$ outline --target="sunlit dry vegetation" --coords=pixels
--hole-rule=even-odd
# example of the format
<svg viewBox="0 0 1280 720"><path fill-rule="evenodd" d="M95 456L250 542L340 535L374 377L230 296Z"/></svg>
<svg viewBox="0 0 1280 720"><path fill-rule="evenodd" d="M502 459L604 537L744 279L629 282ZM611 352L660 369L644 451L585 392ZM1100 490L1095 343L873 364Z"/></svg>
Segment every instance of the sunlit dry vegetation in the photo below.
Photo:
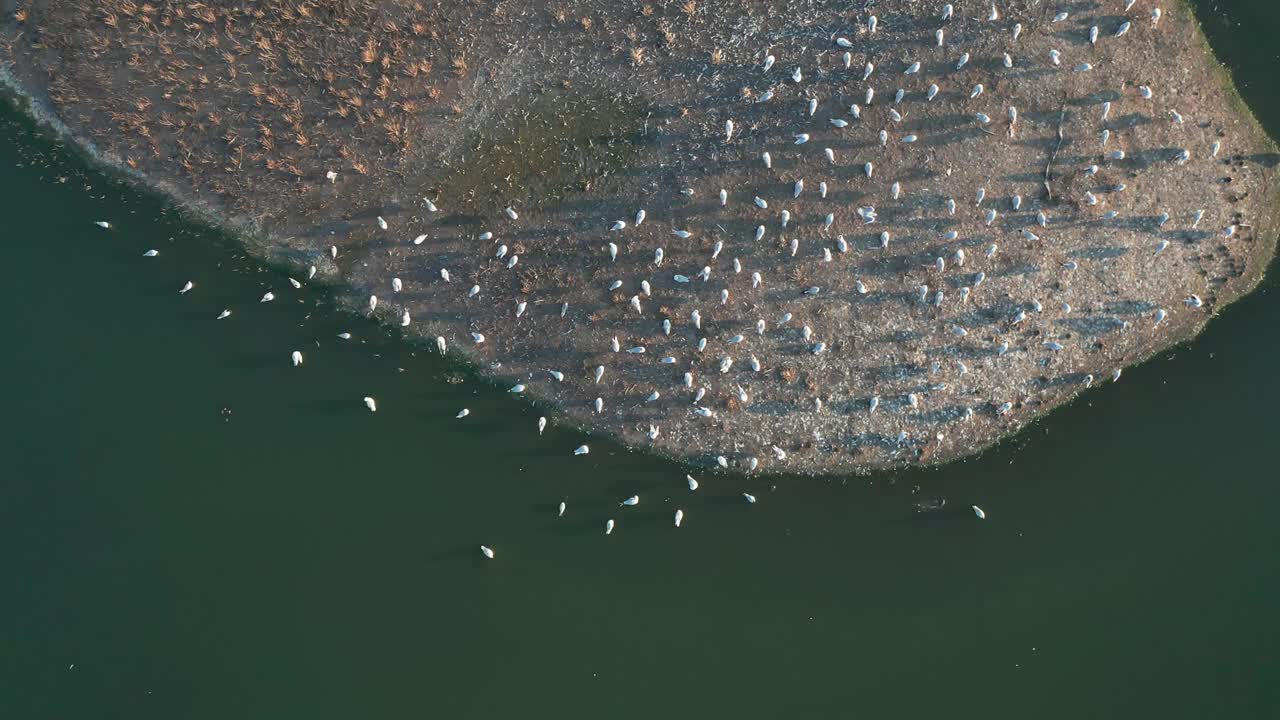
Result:
<svg viewBox="0 0 1280 720"><path fill-rule="evenodd" d="M453 45L437 3L376 0L264 0L252 3L103 1L91 3L54 1L21 4L14 17L46 47L58 50L60 62L49 71L49 99L70 120L79 121L105 145L116 149L132 167L145 160L176 163L199 187L230 198L248 189L245 170L268 169L282 180L322 177L329 169L364 174L374 162L391 171L412 151L415 137L431 118L451 111L439 102L471 73L464 53Z"/></svg>

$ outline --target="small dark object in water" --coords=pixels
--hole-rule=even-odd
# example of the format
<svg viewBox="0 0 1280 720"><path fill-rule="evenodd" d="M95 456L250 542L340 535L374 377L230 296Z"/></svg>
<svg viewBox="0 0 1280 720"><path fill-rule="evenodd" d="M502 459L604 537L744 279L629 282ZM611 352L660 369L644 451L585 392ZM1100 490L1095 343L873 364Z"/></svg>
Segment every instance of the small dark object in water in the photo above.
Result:
<svg viewBox="0 0 1280 720"><path fill-rule="evenodd" d="M941 498L931 497L919 500L913 503L914 510L919 513L938 511L944 509L947 502L946 498Z"/></svg>

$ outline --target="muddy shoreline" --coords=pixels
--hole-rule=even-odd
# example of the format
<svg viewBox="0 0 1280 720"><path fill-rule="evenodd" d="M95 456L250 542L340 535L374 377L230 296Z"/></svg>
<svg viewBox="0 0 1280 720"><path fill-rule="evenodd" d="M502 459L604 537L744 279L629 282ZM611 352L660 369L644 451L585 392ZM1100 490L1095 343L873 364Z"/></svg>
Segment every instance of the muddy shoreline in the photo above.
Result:
<svg viewBox="0 0 1280 720"><path fill-rule="evenodd" d="M903 2L870 34L866 15L796 7L645 4L580 3L518 11L503 3L434 8L448 31L421 30L422 58L387 41L386 68L431 65L429 87L387 91L388 105L436 102L401 139L387 129L351 154L293 142L292 154L239 166L235 188L177 165L155 133L126 138L130 123L75 83L40 80L69 60L50 60L50 37L30 24L69 11L54 1L17 4L38 8L7 26L5 82L42 123L134 182L178 201L201 222L228 228L256 257L328 284L351 311L367 313L371 294L380 297L376 313L414 341L445 337L449 349L498 382L523 383L529 398L576 425L691 464L745 471L837 473L952 460L976 453L1129 365L1196 335L1216 310L1255 287L1275 249L1275 150L1231 87L1185 7L1169 8L1154 27L1142 2L1128 15L1100 2L1062 23L1010 2L998 24L957 2L957 17L943 22L932 3ZM140 117L170 123L178 146L217 158L207 107L166 116L151 98ZM261 103L293 121L266 133L274 150L292 128L308 138L340 134L327 126L350 117L322 114L310 131L304 93ZM466 29L481 16L496 27L525 27L524 41L483 49ZM1044 60L1049 47L1095 64L1090 73L1056 69ZM408 3L366 3L400 33L414 18L386 15ZM188 47L189 82L220 82ZM883 97L854 119L847 108L870 85ZM1086 33L1096 25L1113 37L1129 15L1132 29L1092 47ZM144 62L120 81L152 89ZM957 45L934 52L928 38L944 27ZM962 47L976 58L962 77L951 68ZM138 53L126 35L104 55ZM855 211L875 204L881 217L869 226ZM1016 46L1020 63L1002 70L998 58ZM878 66L870 84L860 81L867 57ZM780 59L762 82L765 49ZM370 78L371 97L406 78L387 83ZM988 88L984 98L965 97L978 79ZM1141 97L1141 81L1159 90L1153 103ZM735 137L723 142L725 119L737 120ZM80 15L86 28L104 25L103 16ZM808 84L787 77L796 66L808 71ZM146 25L167 36L160 11ZM815 138L797 147L791 137L804 129ZM208 23L233 36L234 19ZM1004 115L1014 103L1021 109L1016 127ZM845 51L859 54L848 71L840 66ZM282 87L308 87L301 71ZM1203 227L1191 223L1191 208L1204 209ZM352 37L350 45L364 55L370 41ZM1099 121L1101 103L1111 102L1112 119ZM888 186L895 180L906 190L900 203ZM879 233L892 232L889 252L880 248ZM985 110L993 130L971 119ZM948 214L946 197L968 208ZM1163 241L1162 264L1147 262ZM723 207L714 193L733 188ZM902 71L917 56L921 72ZM805 117L808 98L822 109Z"/></svg>

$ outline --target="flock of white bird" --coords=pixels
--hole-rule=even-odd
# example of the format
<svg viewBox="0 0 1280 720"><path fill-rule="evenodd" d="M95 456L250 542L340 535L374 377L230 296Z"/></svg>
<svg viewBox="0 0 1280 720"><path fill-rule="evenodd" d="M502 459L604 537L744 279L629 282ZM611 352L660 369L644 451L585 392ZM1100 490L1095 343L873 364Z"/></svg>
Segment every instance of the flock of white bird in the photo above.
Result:
<svg viewBox="0 0 1280 720"><path fill-rule="evenodd" d="M860 127L874 131L880 147L925 141L919 132L893 133L912 102L968 105L972 127L989 135L1019 136L1019 108L983 82L942 92L938 83L956 84L943 76L927 86L922 98L907 99L903 88L888 94L889 100L878 100L875 84L910 77L927 83L931 65L909 58L879 67L868 60L859 70L852 59L861 42L838 34L830 39L848 76L843 83L858 97L845 115L821 122L815 115L821 100L808 96L800 115L808 125L794 130L788 147L763 148L758 155L764 168L773 170L775 158L785 152L820 153L830 166L837 163L833 147L811 150L827 132L843 138ZM1002 249L993 241L979 251L966 253L956 229L942 234L940 239L954 247L928 264L936 280L904 288L920 305L938 308L977 301ZM642 341L624 342L619 336L651 334L649 330L628 333L624 322L641 326L652 323L649 308L661 304L658 275L674 254L661 245L654 249L647 277L611 280L604 290L628 294L626 320L615 325L620 331L608 341L610 353L624 353L624 363L684 364L674 353L656 352ZM1017 237L1031 243L1050 238L1056 218L1049 206L1016 194L1005 201L981 186L972 189L971 203L949 196L944 205L950 218L977 213L976 225L996 231L993 225L1006 217L1018 221ZM1102 43L1121 42L1140 19L1102 18L1108 27L1090 26L1070 52L1052 49L1045 58L1016 58L1014 49L995 56L1005 70L1024 63L1041 64L1048 71L1088 73L1101 61L1087 55ZM761 317L755 324L755 337L741 333L710 342L723 342L723 354L705 371L712 379L748 368L761 373L763 363L747 348L769 340L770 332L794 329L789 311L771 322ZM693 421L717 418L716 403L726 400L708 379L699 385L695 367L676 369L673 388L652 390L645 402L656 402L667 394L692 398L688 414ZM723 264L722 255L732 256L729 242L717 240L704 260L669 276L685 300L698 294ZM1096 177L1103 169L1123 169L1126 151L1108 145L1112 132L1106 125L1114 106L1110 99L1097 103L1098 137L1097 161L1084 169L1084 178ZM798 64L780 76L774 66L783 63L771 51L764 51L757 72L771 88L758 96L757 102L770 102L775 95L774 83L802 85L808 76ZM1064 300L1056 304L1056 313L1035 297L1015 301L1020 307L1007 321L1007 329L1025 329L1036 325L1036 315L1066 317L1074 309ZM600 231L606 238L627 236L646 224L663 223L642 207L626 219L602 219ZM476 238L493 246L485 252L486 263L497 261L512 270L520 259L496 233L486 230ZM755 226L753 238L742 241L755 247L770 233L786 233L792 216L788 209L773 207L777 214ZM993 34L1007 31L1011 49L1023 35L1023 25L1004 17L996 4L984 4L985 21L994 24ZM785 181L791 200L808 199L815 192L824 201L835 184L834 178L820 179L815 186L800 178ZM926 31L932 47L949 52L947 27L957 16L953 4L940 5L936 18L937 28ZM818 326L805 323L800 329L807 353L818 357L834 346ZM713 458L719 467L755 471L762 465L757 455L725 453ZM712 189L722 206L741 201L768 217L770 202L758 194L748 198L732 198L728 188ZM958 420L968 420L986 406L1001 416L1014 411L1016 398L991 398L988 402L966 408ZM675 224L668 229L682 256L687 256L691 239L697 240L704 230ZM550 368L544 375L534 373L509 389L520 394L535 382L563 382L568 372ZM823 263L858 249L841 234L820 250ZM698 354L708 352L709 338L702 331L703 312L695 307L688 315L688 324L700 334L693 343ZM749 277L752 290L765 281L762 271L745 268L739 257L731 257L732 277ZM616 366L604 362L588 368L582 386L598 385ZM925 391L897 396L889 407L920 410ZM850 35L867 40L885 29L874 14ZM1079 199L1084 207L1097 206L1102 192L1117 193L1126 189L1121 186L1085 190ZM722 143L739 143L744 127L730 118L723 120ZM469 341L478 347L506 328L497 326L472 330ZM869 278L850 278L858 296L892 291L891 287L872 288ZM855 208L862 226L876 226L879 217L875 204ZM729 384L728 394L742 406L750 402L752 395L742 382ZM1158 94L1150 85L1141 85L1133 96L1146 103L1138 112L1153 112L1150 102ZM981 60L956 47L950 73ZM1061 338L1050 337L1037 344L1040 351L1050 355L1066 350ZM904 203L910 191L897 180L888 185L889 201ZM734 291L724 286L708 302L722 307L735 303ZM878 235L878 249L886 252L894 241L896 228L887 225ZM606 413L604 393L584 400L596 417ZM1081 268L1080 260L1068 259L1055 269L1062 279ZM1151 328L1163 323L1175 310L1157 307L1150 312ZM1058 27L1073 17L1064 9L1046 16L1048 27ZM1187 211L1183 228L1198 228L1206 210ZM825 295L845 288L810 286L801 293L805 298ZM1161 239L1150 246L1151 263L1170 249L1169 240ZM1184 165L1192 156L1192 150L1184 148L1168 159L1169 167ZM602 245L611 263L618 263L621 239ZM764 448L776 464L787 460L788 452L775 444ZM883 180L873 161L859 164L866 178ZM1178 110L1169 108L1165 121L1178 126L1188 122ZM956 323L942 328L943 332L962 338L971 331ZM522 318L533 299L517 299L513 317ZM1205 305L1199 294L1187 293L1184 305L1194 309ZM869 414L885 406L877 393L865 401ZM792 237L784 253L795 259L802 240ZM658 441L663 426L651 421L646 437ZM659 333L669 338L673 331L673 319L662 319ZM955 359L955 377L967 376L972 368ZM1131 13L1137 0L1118 0L1116 9ZM999 357L1013 350L1005 340L991 349ZM511 206L502 211L508 222L518 221L521 215ZM836 223L836 213L827 213L821 225L824 232ZM1157 27L1163 11L1150 8L1149 25ZM1222 143L1214 141L1203 156L1217 158ZM1118 209L1100 214L1101 221L1121 220ZM470 284L465 291L468 299L481 293L480 284ZM685 187L678 191L689 199L705 190ZM429 212L437 212L439 199L423 199ZM394 294L404 287L399 277L388 280ZM447 284L455 278L444 266L438 276ZM904 429L895 440L904 448L910 439ZM1159 228L1175 220L1167 212L1160 215ZM379 308L377 294L370 294L369 310ZM449 345L443 336L436 338L441 354ZM402 326L412 322L406 308L401 314ZM1222 232L1230 238L1238 229L1233 224ZM584 444L573 452L581 456L590 450ZM565 317L568 304L559 304L559 317ZM1082 383L1091 386L1095 379L1089 374ZM1118 380L1121 370L1115 367L1111 377ZM945 384L935 384L930 390L944 390ZM415 245L424 242L425 234L413 240ZM387 228L386 221L378 217L379 228ZM821 411L821 399L815 399L815 409Z"/></svg>
<svg viewBox="0 0 1280 720"><path fill-rule="evenodd" d="M868 60L861 69L854 68L852 52L859 42L840 35L831 39L860 101L850 104L847 115L828 119L824 127L798 127L791 137L792 148L805 153L827 132L842 132L861 124L869 128L872 109L885 115L885 125L872 129L881 148L892 142L908 144L922 140L917 134L889 132L903 118L903 89L878 106L873 83L887 76L922 76L926 71L919 60L908 59L895 66L878 67ZM949 270L972 280L960 287L953 301L941 287L918 286L911 293L919 303L936 306L973 301L986 276L981 265L1001 252L993 242L975 258L958 247L948 256L938 256L931 265L940 277ZM986 187L976 187L970 199L984 226L993 225L1002 214L1031 214L1035 224L1019 230L1020 237L1033 242L1053 224L1045 210L1015 194L1007 206L998 207L988 199ZM990 135L998 131L1014 138L1018 131L1018 107L1004 103L980 83L957 94L977 103L981 97L990 106L970 112L974 126ZM1065 63L1064 72L1088 73L1095 67L1085 56L1073 59L1055 48L1045 58L1016 58L1008 51L998 61L1007 69L1021 62L1040 62L1054 70ZM714 418L717 412L707 400L708 388L699 387L692 368L681 372L674 392L692 396L692 414L698 418ZM751 339L741 333L725 339L725 354L711 366L724 376L734 367L760 372L761 364L750 352L745 360L730 355L732 349L749 346ZM704 264L683 273L671 273L676 286L693 290L710 279L716 259L729 248L717 240ZM1105 101L1096 110L1100 126L1099 164L1123 163L1126 151L1106 147L1111 133L1105 126L1112 109L1112 101ZM478 241L491 244L484 252L488 262L496 261L511 271L521 260L493 231L477 235ZM626 219L602 220L602 235L627 234L649 222L662 222L641 208ZM1109 21L1105 34L1097 25L1087 29L1089 47L1126 36L1137 19ZM639 280L626 306L636 319L643 318L654 294L651 277ZM626 345L615 334L608 350L671 366L677 359L669 354L649 360L645 344ZM947 26L957 13L951 3L939 7L936 29L929 32L930 45L947 48ZM789 183L788 194L794 200L815 192L825 201L832 185L824 178L814 186L799 178ZM563 382L572 370L547 369L544 377L531 377L510 387L510 393L523 393L532 382ZM828 350L828 341L820 338L820 330L806 325L801 329L808 353L819 355ZM987 22L1005 22L1012 46L1024 31L1021 23L1007 23L993 2L987 12ZM825 262L852 249L842 234L821 251ZM585 371L584 386L598 385L611 368L601 363ZM767 51L762 54L758 73L772 79L779 58ZM732 118L724 120L722 142L733 143L743 130ZM650 270L658 274L672 255L663 246L655 248ZM863 226L876 225L878 215L874 205L855 208ZM852 35L873 36L883 29L874 14ZM781 153L786 147L763 149L758 157L765 169L773 169L774 153ZM676 226L670 228L670 236L678 241L691 239L699 230ZM780 82L804 83L804 69L796 64ZM767 200L758 195L742 200L762 213L771 209ZM760 467L757 456L739 458L737 468L750 472ZM889 197L897 202L908 192L897 180L889 186ZM791 216L788 210L777 207L777 230L785 231ZM393 298L404 290L405 282L397 276L386 281ZM954 66L958 70L973 60L969 53L956 48ZM755 228L754 238L742 242L759 243L771 230L764 221ZM808 98L802 116L813 121L820 100ZM937 83L930 83L921 102L933 103L941 91ZM1205 209L1187 213L1188 228L1196 228L1205 216ZM998 416L1011 412L1014 403L1007 400L991 403ZM688 316L689 325L701 332L703 314L696 308ZM1172 167L1184 164L1192 155L1192 149L1182 149L1170 162ZM948 197L945 210L954 217L966 202ZM734 399L743 404L750 402L750 393L739 384L735 386ZM1012 326L1031 322L1027 310L1019 310L1009 321ZM888 249L894 237L888 228L879 234L879 249ZM863 279L856 279L850 286L860 296L872 292ZM501 211L509 224L518 222L521 214L512 206ZM1152 261L1170 248L1163 239L1151 247ZM1174 311L1161 308L1153 311L1152 320L1157 326ZM769 450L775 462L785 461L788 452L774 444ZM731 303L733 294L726 287L714 298L721 306ZM1200 308L1205 302L1194 292L1184 299L1189 308ZM832 166L836 161L834 149L826 147L816 151ZM870 160L860 167L867 180L876 177L877 170ZM1188 121L1176 110L1169 110L1167 122L1180 125ZM411 326L412 318L407 306L398 313L400 326ZM1053 13L1049 24L1063 23L1071 16L1068 10ZM920 396L909 392L902 407L919 408ZM618 259L619 245L611 241L604 246L612 262ZM440 199L422 199L428 213L438 213ZM442 356L449 350L449 340L439 335L434 342ZM477 329L468 338L473 345L483 345L488 338ZM1138 0L1118 0L1118 9L1129 14ZM514 317L520 318L528 309L528 300L520 300L514 308ZM1152 7L1148 13L1151 26L1158 25L1163 11ZM1150 101L1157 91L1143 84L1137 96ZM367 305L371 314L381 306L377 293L370 294ZM866 411L874 414L882 403L877 394L868 401ZM1059 342L1047 339L1042 345L1049 353L1064 349ZM756 323L756 336L765 336L770 324L763 318ZM473 298L482 291L478 283L458 290ZM1085 206L1097 204L1097 196L1087 190L1080 199ZM728 188L716 192L721 207L731 202ZM455 280L448 268L440 267L439 279L446 284ZM748 273L753 289L764 281L759 270ZM832 289L812 286L802 294L815 297ZM1038 299L1025 304L1033 314L1046 310ZM662 431L659 424L649 424L648 438L654 441ZM602 396L590 401L596 415L605 410ZM304 355L295 349L290 355L293 366L302 366ZM714 459L719 468L731 468L729 456L720 455ZM620 507L636 506L641 498L633 495L620 502ZM675 528L682 525L685 511L676 508L673 521ZM1216 158L1222 146L1217 141L1203 151ZM746 271L737 257L731 260L734 275ZM370 413L379 408L373 397L362 398ZM591 449L585 443L572 450L574 455L588 455ZM769 102L775 94L771 88L758 96L758 102ZM1078 267L1074 261L1064 263L1058 272L1069 273ZM791 239L788 251L793 258L798 251L799 239ZM664 334L670 336L673 322L665 318L661 325ZM1234 224L1222 230L1223 237L1231 237L1239 230ZM547 426L547 417L538 417L537 429L540 436ZM616 527L615 518L607 518L605 533L610 535ZM701 353L708 347L705 334L695 342ZM792 314L786 312L773 325L786 326ZM607 290L620 291L626 283L615 279ZM977 505L971 506L976 518L985 519L986 513ZM485 558L496 557L492 547L480 546ZM1085 177L1099 173L1098 163L1087 167ZM698 481L687 475L689 491L697 490ZM663 393L655 389L645 402L657 401ZM380 216L375 220L382 231L391 225ZM411 240L416 247L427 240L425 233ZM824 230L833 226L834 214L826 215ZM463 407L455 417L469 418L471 411ZM700 191L685 187L679 191L689 197ZM1120 214L1112 209L1102 219L1114 220ZM942 239L955 242L957 233L951 230ZM975 412L971 406L960 420L970 420ZM965 364L957 360L960 376L969 371ZM1064 315L1072 310L1065 301L1058 310ZM271 302L275 296L268 291L259 302ZM187 293L195 286L189 281L178 292ZM741 493L747 503L756 503L754 495ZM218 316L219 321L232 315L229 307ZM968 334L964 327L951 328L956 335ZM1161 216L1160 227L1172 220L1167 213ZM560 502L557 514L564 516L567 504ZM566 303L558 308L562 318L568 310ZM995 352L1002 355L1008 348L1007 342ZM502 332L502 328L485 328L490 333ZM154 258L158 253L152 249L144 255ZM336 258L337 246L329 249ZM308 278L317 273L312 266ZM1121 375L1117 367L1113 379Z"/></svg>

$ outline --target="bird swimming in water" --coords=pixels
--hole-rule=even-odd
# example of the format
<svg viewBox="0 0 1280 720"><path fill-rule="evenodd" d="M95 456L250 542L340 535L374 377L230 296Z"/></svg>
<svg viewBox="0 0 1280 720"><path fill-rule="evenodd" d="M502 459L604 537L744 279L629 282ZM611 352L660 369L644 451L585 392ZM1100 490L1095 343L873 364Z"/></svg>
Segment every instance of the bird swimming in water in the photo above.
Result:
<svg viewBox="0 0 1280 720"><path fill-rule="evenodd" d="M676 509L674 517L674 526L678 528L681 526L684 515L683 509Z"/></svg>
<svg viewBox="0 0 1280 720"><path fill-rule="evenodd" d="M228 317L232 314L232 311L228 309L224 309L215 319L220 320L224 319Z"/></svg>
<svg viewBox="0 0 1280 720"><path fill-rule="evenodd" d="M972 509L976 517L981 520L986 520L986 514L984 510L980 507L976 505L972 505Z"/></svg>
<svg viewBox="0 0 1280 720"><path fill-rule="evenodd" d="M607 520L606 525L605 534L610 536L615 527L615 520L611 518Z"/></svg>
<svg viewBox="0 0 1280 720"><path fill-rule="evenodd" d="M494 559L495 555L494 551L490 548L484 545L480 545L480 550L484 556L489 559Z"/></svg>
<svg viewBox="0 0 1280 720"><path fill-rule="evenodd" d="M301 352L296 350L291 352L291 362L294 367L300 366L303 362L303 356Z"/></svg>
<svg viewBox="0 0 1280 720"><path fill-rule="evenodd" d="M363 400L365 405L370 412L377 412L377 405L375 400L371 397L363 397Z"/></svg>
<svg viewBox="0 0 1280 720"><path fill-rule="evenodd" d="M575 449L573 454L576 456L589 454L590 451L588 446L584 444Z"/></svg>
<svg viewBox="0 0 1280 720"><path fill-rule="evenodd" d="M470 413L470 409L464 408L457 413L455 417L459 419L467 417Z"/></svg>
<svg viewBox="0 0 1280 720"><path fill-rule="evenodd" d="M178 292L180 294L184 294L190 291L194 287L194 283L188 280L184 285Z"/></svg>

